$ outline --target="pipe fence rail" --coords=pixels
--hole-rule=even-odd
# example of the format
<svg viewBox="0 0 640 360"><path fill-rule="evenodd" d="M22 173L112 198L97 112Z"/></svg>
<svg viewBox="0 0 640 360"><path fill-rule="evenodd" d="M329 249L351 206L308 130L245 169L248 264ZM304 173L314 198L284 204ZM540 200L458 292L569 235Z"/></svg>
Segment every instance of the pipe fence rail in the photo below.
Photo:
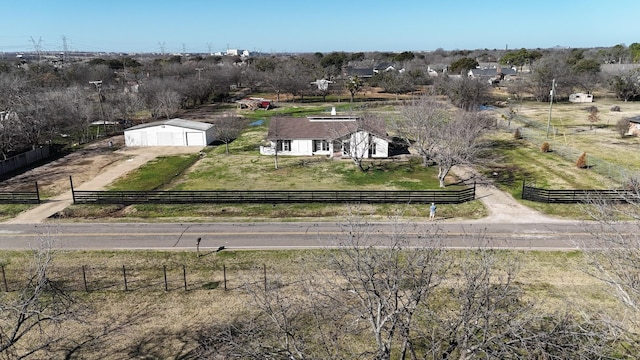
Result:
<svg viewBox="0 0 640 360"><path fill-rule="evenodd" d="M0 191L0 204L40 204L41 202L38 185L36 181L35 187L35 191Z"/></svg>
<svg viewBox="0 0 640 360"><path fill-rule="evenodd" d="M340 191L324 190L302 191L263 191L259 190L251 191L79 191L73 190L73 204L175 204L204 203L263 203L272 204L295 203L348 203L352 202L376 204L397 203L425 204L433 202L441 204L457 204L475 200L475 186L459 190L407 191Z"/></svg>
<svg viewBox="0 0 640 360"><path fill-rule="evenodd" d="M522 199L527 200L546 203L571 204L582 203L605 202L635 203L640 202L639 194L635 191L622 189L618 190L584 190L586 189L576 190L544 189L528 186L523 183L522 194Z"/></svg>

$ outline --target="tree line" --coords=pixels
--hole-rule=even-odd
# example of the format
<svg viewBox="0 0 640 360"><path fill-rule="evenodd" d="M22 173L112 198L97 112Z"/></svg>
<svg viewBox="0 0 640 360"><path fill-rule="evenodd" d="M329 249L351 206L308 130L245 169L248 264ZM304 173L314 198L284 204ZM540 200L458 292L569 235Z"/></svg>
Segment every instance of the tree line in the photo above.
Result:
<svg viewBox="0 0 640 360"><path fill-rule="evenodd" d="M274 93L277 101L315 96L324 99L331 94L350 93L352 99L367 87L376 87L385 92L398 95L431 88L438 94L445 95L458 107L469 110L490 101L489 82L462 77L461 81L453 81L452 76L463 74L482 63L491 63L527 70L518 81L504 81L498 86L504 86L514 99L532 97L538 101L548 101L551 81L556 78L556 99L562 100L575 90L589 92L601 88L607 89L623 100L637 100L640 95L640 74L634 69L614 74L602 74L600 64L634 62L638 60L638 43L628 47L621 45L597 49L567 49L446 51L439 49L431 52L373 53L347 53L343 52L285 55L281 54L243 58L230 56L138 56L107 56L62 64L38 60L0 61L0 151L2 158L27 148L58 141L84 142L101 130L91 123L115 124L136 118L145 121L175 116L182 109L217 102L229 102L255 91ZM369 79L349 75L349 68L372 68L381 63L393 65L392 69L380 69ZM327 86L319 86L316 80L327 80Z"/></svg>

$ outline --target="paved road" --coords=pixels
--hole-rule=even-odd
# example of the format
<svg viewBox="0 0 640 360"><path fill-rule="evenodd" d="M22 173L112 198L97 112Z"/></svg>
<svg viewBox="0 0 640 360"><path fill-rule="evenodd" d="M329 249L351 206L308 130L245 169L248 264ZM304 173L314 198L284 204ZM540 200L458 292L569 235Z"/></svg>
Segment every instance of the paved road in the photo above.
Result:
<svg viewBox="0 0 640 360"><path fill-rule="evenodd" d="M5 224L0 227L0 249L26 249L37 246L40 239L49 237L55 239L57 248L72 249L195 249L196 238L202 237L201 249L224 247L231 249L283 249L336 246L339 240L349 236L349 229L339 223L297 223L153 223L118 224L107 223L90 224L86 223L38 224ZM439 241L445 246L451 247L486 246L501 248L538 249L574 249L579 245L593 246L591 232L597 230L598 225L594 223L563 222L516 224L510 223L428 222L406 225L402 231L410 244L417 245ZM370 242L379 245L388 245L396 225L389 223L371 224Z"/></svg>
<svg viewBox="0 0 640 360"><path fill-rule="evenodd" d="M15 218L0 224L0 249L27 249L37 245L38 239L52 235L56 240L56 247L70 249L194 249L196 238L202 237L201 248L224 246L228 248L290 248L335 246L340 238L349 235L340 224L325 222L277 223L161 223L54 223L49 216L71 204L70 194L64 194L59 198L25 212ZM414 245L422 245L426 242L442 241L444 245L454 247L486 245L496 247L531 249L575 249L577 244L593 243L591 235L597 225L551 218L524 206L508 195L484 180L470 167L456 167L455 173L470 184L477 181L476 195L487 208L489 216L482 219L465 221L459 219L413 224L405 229L407 238ZM101 190L106 185L123 174L136 168L155 156L142 151L125 163L116 164L101 172L99 176L78 187L85 190ZM383 223L375 225L375 231L370 238L375 244L388 245L390 234L394 233L393 224Z"/></svg>

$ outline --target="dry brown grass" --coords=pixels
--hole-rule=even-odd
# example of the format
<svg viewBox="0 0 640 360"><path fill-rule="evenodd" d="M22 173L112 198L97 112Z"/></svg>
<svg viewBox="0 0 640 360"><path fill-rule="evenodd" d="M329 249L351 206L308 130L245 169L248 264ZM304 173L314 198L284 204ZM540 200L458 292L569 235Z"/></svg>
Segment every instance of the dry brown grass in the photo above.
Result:
<svg viewBox="0 0 640 360"><path fill-rule="evenodd" d="M101 338L96 350L82 358L91 359L117 359L150 356L156 358L177 358L197 346L196 340L198 332L210 325L230 322L236 317L248 316L252 311L251 296L242 290L243 283L253 283L261 287L264 280L263 265L267 270L267 280L270 287L275 284L285 290L305 275L315 271L324 271L327 261L325 250L287 251L225 251L218 253L211 253L198 257L195 252L147 251L73 251L57 253L55 269L50 278L61 281L73 277L68 285L80 286L73 293L79 300L92 308L87 318L88 323L73 323L59 330L79 338L91 333L95 334L108 326L122 328ZM621 309L605 285L586 273L581 252L526 252L518 251L511 254L521 259L521 268L516 281L528 297L546 311L580 310L589 313L607 313L614 317ZM28 252L0 252L0 260L5 266L9 282L14 287L21 276ZM80 267L85 264L90 264L89 280L93 281L100 276L112 278L119 286L84 292L81 285ZM122 283L122 264L130 270L130 290L125 292ZM165 292L161 273L163 264L169 267L170 290ZM185 292L182 284L182 265L187 266L189 290ZM227 268L228 290L223 287L223 265ZM213 282L219 282L218 288L206 289Z"/></svg>
<svg viewBox="0 0 640 360"><path fill-rule="evenodd" d="M620 165L635 168L640 161L640 152L637 151L637 147L640 143L640 137L629 137L621 138L615 129L617 121L624 118L628 118L640 115L640 102L624 102L609 98L599 98L593 103L558 103L553 105L551 113L551 128L552 140L562 144L570 146L607 161ZM545 128L549 120L549 103L525 102L518 107L518 114L533 119ZM597 106L600 121L596 123L590 123L588 107ZM621 112L610 111L612 106L620 106Z"/></svg>

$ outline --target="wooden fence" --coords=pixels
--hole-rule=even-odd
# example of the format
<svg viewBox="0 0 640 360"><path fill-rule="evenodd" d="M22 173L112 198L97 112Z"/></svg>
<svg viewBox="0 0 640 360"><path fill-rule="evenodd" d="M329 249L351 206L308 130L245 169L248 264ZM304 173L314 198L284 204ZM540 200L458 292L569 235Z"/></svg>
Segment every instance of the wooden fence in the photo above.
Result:
<svg viewBox="0 0 640 360"><path fill-rule="evenodd" d="M263 203L272 204L295 203L358 203L381 204L386 203L425 204L433 202L440 204L457 204L475 200L475 184L473 187L457 190L409 191L341 191L324 190L302 191L180 191L77 191L72 189L74 204L176 204L199 203Z"/></svg>
<svg viewBox="0 0 640 360"><path fill-rule="evenodd" d="M51 154L50 146L45 145L35 149L25 152L9 158L5 160L0 160L0 176L27 166L31 164L42 160L48 158Z"/></svg>
<svg viewBox="0 0 640 360"><path fill-rule="evenodd" d="M0 203L5 204L38 204L41 202L38 188L38 184L36 182L35 187L35 191L2 192L0 192Z"/></svg>
<svg viewBox="0 0 640 360"><path fill-rule="evenodd" d="M600 202L604 201L609 202L639 202L640 198L637 192L630 190L558 190L537 188L528 186L523 184L522 193L522 199L547 203L562 203L566 204L577 203Z"/></svg>

